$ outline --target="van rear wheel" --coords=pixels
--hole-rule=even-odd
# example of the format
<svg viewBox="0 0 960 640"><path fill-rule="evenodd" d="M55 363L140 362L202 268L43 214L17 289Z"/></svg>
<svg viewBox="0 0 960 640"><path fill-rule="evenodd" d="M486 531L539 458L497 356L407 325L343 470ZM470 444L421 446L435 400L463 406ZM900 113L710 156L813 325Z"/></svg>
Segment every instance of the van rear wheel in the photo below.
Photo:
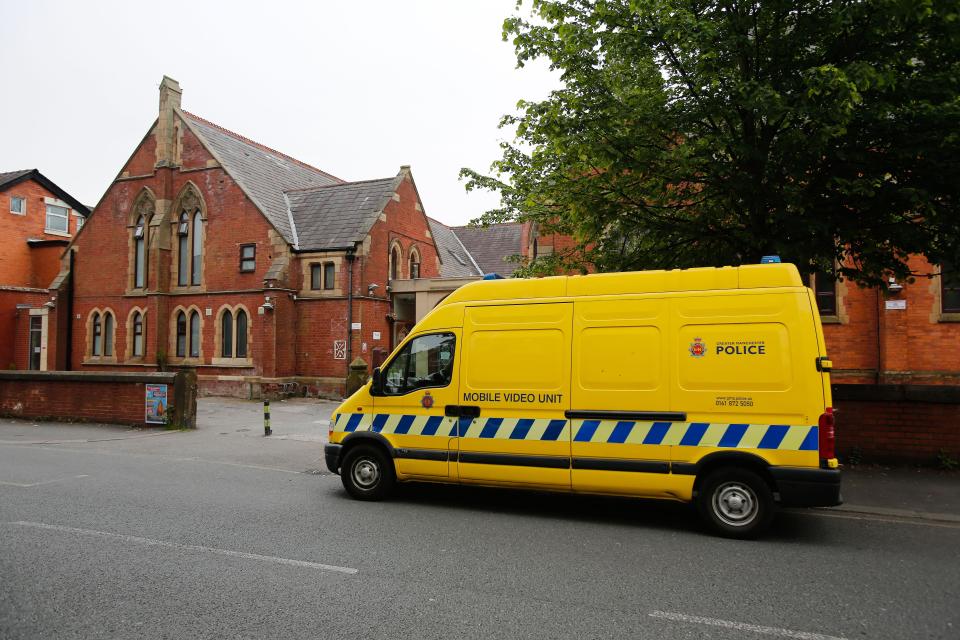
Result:
<svg viewBox="0 0 960 640"><path fill-rule="evenodd" d="M348 450L344 457L340 472L342 483L347 492L355 499L371 501L381 500L387 497L393 489L396 481L392 460L376 447L364 445L358 445Z"/></svg>
<svg viewBox="0 0 960 640"><path fill-rule="evenodd" d="M716 470L706 477L700 487L697 499L698 511L708 526L716 533L725 537L745 539L755 538L764 532L770 524L775 514L775 505L773 493L766 481L753 471L733 467Z"/></svg>

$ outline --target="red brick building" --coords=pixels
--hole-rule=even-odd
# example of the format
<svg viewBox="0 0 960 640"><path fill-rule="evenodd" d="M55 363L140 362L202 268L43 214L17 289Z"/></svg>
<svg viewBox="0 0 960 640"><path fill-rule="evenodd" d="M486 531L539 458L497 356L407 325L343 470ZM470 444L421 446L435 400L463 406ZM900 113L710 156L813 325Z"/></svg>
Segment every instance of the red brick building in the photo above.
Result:
<svg viewBox="0 0 960 640"><path fill-rule="evenodd" d="M58 317L72 329L58 343L58 368L81 370L143 370L196 367L202 392L257 396L264 388L295 383L315 392L343 392L348 362L359 356L370 362L375 354L390 351L394 337L390 282L399 278L438 276L440 262L409 166L392 177L350 183L182 110L179 84L165 77L160 88L160 115L106 191L66 253L56 283Z"/></svg>
<svg viewBox="0 0 960 640"><path fill-rule="evenodd" d="M47 338L51 325L48 287L60 271L60 257L70 240L81 227L89 209L38 171L34 169L0 173L0 369L53 369Z"/></svg>

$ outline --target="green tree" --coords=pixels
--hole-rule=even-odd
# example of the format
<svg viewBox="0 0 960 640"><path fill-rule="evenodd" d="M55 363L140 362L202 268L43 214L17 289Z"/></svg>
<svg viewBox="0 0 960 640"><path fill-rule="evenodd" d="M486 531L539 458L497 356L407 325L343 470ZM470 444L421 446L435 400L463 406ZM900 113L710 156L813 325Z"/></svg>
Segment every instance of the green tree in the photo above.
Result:
<svg viewBox="0 0 960 640"><path fill-rule="evenodd" d="M533 0L531 18L511 17L504 22L504 39L513 39L519 66L542 57L562 75L562 87L540 102L520 101L517 114L504 116L500 127L515 128L515 141L502 143L503 155L487 174L463 168L467 188L499 191L503 204L475 222L535 221L543 231L574 234L584 255L602 271L750 263L769 253L812 269L830 269L835 260L852 259L840 274L866 284L880 284L885 275L910 276L905 260L912 252L960 264L960 91L960 7L955 0L765 0L761 2L674 0ZM529 265L527 273L564 268L565 256L551 256L545 263Z"/></svg>

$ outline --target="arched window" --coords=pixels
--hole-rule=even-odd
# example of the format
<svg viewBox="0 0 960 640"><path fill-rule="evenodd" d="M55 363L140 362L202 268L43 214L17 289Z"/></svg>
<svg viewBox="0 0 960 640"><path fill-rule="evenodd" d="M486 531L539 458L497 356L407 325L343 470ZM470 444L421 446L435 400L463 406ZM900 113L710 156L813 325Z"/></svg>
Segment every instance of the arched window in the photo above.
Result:
<svg viewBox="0 0 960 640"><path fill-rule="evenodd" d="M96 356L101 356L102 334L102 321L99 313L95 313L93 316L92 337L91 355Z"/></svg>
<svg viewBox="0 0 960 640"><path fill-rule="evenodd" d="M143 314L138 311L135 311L132 321L132 355L135 357L142 357L144 353L144 329Z"/></svg>
<svg viewBox="0 0 960 640"><path fill-rule="evenodd" d="M106 311L103 315L103 356L113 356L113 351L114 319L112 313Z"/></svg>
<svg viewBox="0 0 960 640"><path fill-rule="evenodd" d="M419 253L416 249L411 249L409 261L409 277L412 279L418 279L420 276L420 261L421 259Z"/></svg>
<svg viewBox="0 0 960 640"><path fill-rule="evenodd" d="M146 232L145 219L142 215L138 218L134 232L135 250L134 279L134 288L144 288L146 280L146 253L145 249L146 237Z"/></svg>
<svg viewBox="0 0 960 640"><path fill-rule="evenodd" d="M193 216L192 243L191 282L192 285L199 285L201 281L202 236L202 220L201 213L198 209Z"/></svg>
<svg viewBox="0 0 960 640"><path fill-rule="evenodd" d="M200 325L200 315L196 310L190 313L190 347L189 352L191 357L199 357L200 353L200 342L201 338Z"/></svg>
<svg viewBox="0 0 960 640"><path fill-rule="evenodd" d="M395 244L391 250L389 268L389 279L393 280L400 278L400 266L402 263L402 255L400 246Z"/></svg>
<svg viewBox="0 0 960 640"><path fill-rule="evenodd" d="M227 309L223 314L221 320L221 355L224 359L233 357L233 314Z"/></svg>
<svg viewBox="0 0 960 640"><path fill-rule="evenodd" d="M232 311L228 308L223 308L220 318L220 339L219 352L221 358L229 358L246 359L248 355L248 333L249 319L246 311L241 308L236 308Z"/></svg>
<svg viewBox="0 0 960 640"><path fill-rule="evenodd" d="M247 315L245 311L241 309L236 311L236 358L247 358Z"/></svg>
<svg viewBox="0 0 960 640"><path fill-rule="evenodd" d="M176 355L179 357L186 357L187 332L187 325L186 314L182 311L178 313L176 323Z"/></svg>
<svg viewBox="0 0 960 640"><path fill-rule="evenodd" d="M189 284L190 248L189 235L189 218L187 212L185 211L180 214L177 233L178 237L178 286L185 286Z"/></svg>

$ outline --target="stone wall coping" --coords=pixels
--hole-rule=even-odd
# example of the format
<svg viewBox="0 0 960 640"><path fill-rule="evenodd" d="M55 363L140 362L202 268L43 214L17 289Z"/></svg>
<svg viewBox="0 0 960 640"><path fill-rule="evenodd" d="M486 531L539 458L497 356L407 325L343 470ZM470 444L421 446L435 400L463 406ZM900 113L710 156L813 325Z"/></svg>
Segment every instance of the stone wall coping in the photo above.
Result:
<svg viewBox="0 0 960 640"><path fill-rule="evenodd" d="M960 385L927 385L905 384L848 384L841 383L832 385L832 393L834 401L840 400L844 401L911 402L937 404L960 404Z"/></svg>
<svg viewBox="0 0 960 640"><path fill-rule="evenodd" d="M66 371L0 371L0 381L22 381L62 382L66 381L77 382L83 382L156 383L173 385L177 374L173 372L88 372Z"/></svg>

